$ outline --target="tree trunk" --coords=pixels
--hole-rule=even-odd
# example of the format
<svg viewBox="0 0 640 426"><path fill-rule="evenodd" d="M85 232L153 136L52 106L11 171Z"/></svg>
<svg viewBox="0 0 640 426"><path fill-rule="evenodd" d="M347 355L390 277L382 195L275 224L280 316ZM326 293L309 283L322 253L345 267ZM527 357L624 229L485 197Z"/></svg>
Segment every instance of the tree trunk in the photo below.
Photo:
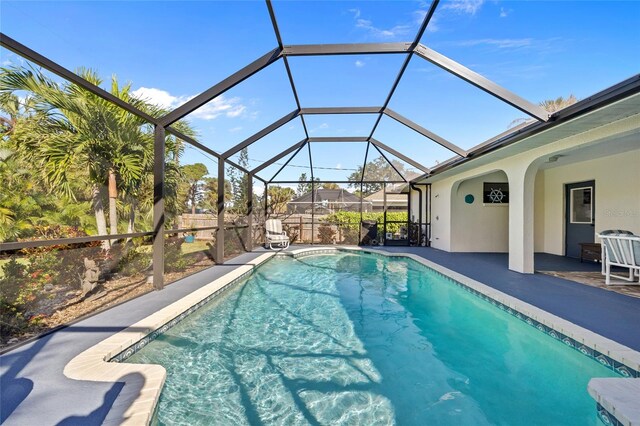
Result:
<svg viewBox="0 0 640 426"><path fill-rule="evenodd" d="M117 215L117 194L116 177L114 172L110 170L108 178L109 208L110 235L118 234L117 225L118 220Z"/></svg>
<svg viewBox="0 0 640 426"><path fill-rule="evenodd" d="M127 233L131 233L135 232L135 213L136 201L134 197L130 197L130 201L129 218L128 224Z"/></svg>
<svg viewBox="0 0 640 426"><path fill-rule="evenodd" d="M107 235L107 228L105 215L104 211L102 195L100 189L99 185L94 185L92 193L92 204L96 220L96 224L98 235ZM102 243L102 247L104 250L108 250L110 246L109 240L103 240Z"/></svg>

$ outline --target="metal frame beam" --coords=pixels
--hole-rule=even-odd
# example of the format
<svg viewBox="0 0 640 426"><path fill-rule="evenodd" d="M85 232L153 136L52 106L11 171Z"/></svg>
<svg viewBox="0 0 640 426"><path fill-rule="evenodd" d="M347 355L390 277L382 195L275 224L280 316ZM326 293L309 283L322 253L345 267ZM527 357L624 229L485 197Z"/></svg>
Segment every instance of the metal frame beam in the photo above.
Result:
<svg viewBox="0 0 640 426"><path fill-rule="evenodd" d="M245 242L245 247L247 251L253 251L253 180L250 175L248 180L247 178L247 207L246 205L247 213L247 220L248 230L247 237L248 241Z"/></svg>
<svg viewBox="0 0 640 426"><path fill-rule="evenodd" d="M267 183L271 183L280 172L290 163L292 159L296 157L296 156L304 147L306 144L308 147L308 140L305 140L305 143L297 149L297 150L293 155L289 157L286 161L271 178ZM312 179L313 181L313 176Z"/></svg>
<svg viewBox="0 0 640 426"><path fill-rule="evenodd" d="M321 184L325 183L348 184L358 184L358 181L342 181L328 180L306 181L301 181L298 180L294 181L273 181L269 182L269 185L278 184L287 184L309 183ZM384 181L379 180L377 181L364 181L364 183L380 184L384 183L397 184L404 183L408 182L404 180Z"/></svg>
<svg viewBox="0 0 640 426"><path fill-rule="evenodd" d="M301 108L300 113L302 115L332 114L371 114L382 113L384 109L383 107L315 107L313 108Z"/></svg>
<svg viewBox="0 0 640 426"><path fill-rule="evenodd" d="M307 141L307 139L304 139L276 155L251 171L251 174L254 175L258 173L272 164L277 161L294 151L301 149Z"/></svg>
<svg viewBox="0 0 640 426"><path fill-rule="evenodd" d="M273 29L280 49L283 49L283 44L277 21L271 0L266 0L268 10L272 24ZM291 88L293 93L297 108L299 110L301 109L301 105L288 60L288 59L285 55L283 59L286 71ZM301 117L301 119L306 138L310 137L308 131L304 117Z"/></svg>
<svg viewBox="0 0 640 426"><path fill-rule="evenodd" d="M153 285L156 290L161 290L164 286L164 252L165 240L164 236L165 218L165 129L161 126L156 125L154 131L154 148L153 181L154 186L153 195L154 199L153 210L152 265Z"/></svg>
<svg viewBox="0 0 640 426"><path fill-rule="evenodd" d="M467 151L461 148L436 134L423 127L403 116L388 108L385 108L384 114L411 129L451 151L463 157L467 156Z"/></svg>
<svg viewBox="0 0 640 426"><path fill-rule="evenodd" d="M317 142L321 143L334 142L368 142L369 138L366 136L355 136L351 137L312 137L308 138L308 142Z"/></svg>
<svg viewBox="0 0 640 426"><path fill-rule="evenodd" d="M245 173L250 174L250 171L236 163L228 159L221 158L221 154L214 151L190 137L170 127L165 130L168 132L188 143L193 146L209 154L214 156L219 161L225 161L229 164L236 168Z"/></svg>
<svg viewBox="0 0 640 426"><path fill-rule="evenodd" d="M213 86L175 109L161 118L159 123L166 127L174 123L225 92L278 60L281 56L282 49L279 47L264 55L248 65Z"/></svg>
<svg viewBox="0 0 640 426"><path fill-rule="evenodd" d="M381 142L373 138L369 141L376 147L384 150L398 158L426 173L430 173L430 169L417 162L395 150Z"/></svg>
<svg viewBox="0 0 640 426"><path fill-rule="evenodd" d="M299 116L299 110L296 109L290 113L284 116L238 144L221 154L222 158L226 159L252 144Z"/></svg>
<svg viewBox="0 0 640 426"><path fill-rule="evenodd" d="M485 142L469 150L467 157L445 162L435 167L429 175L424 175L414 178L411 182L418 182L433 175L438 174L493 151L502 148L550 129L556 126L625 98L640 93L640 73L608 88L553 114L551 120L547 122L535 122L519 129L517 128L512 132L501 137L493 138L490 143Z"/></svg>
<svg viewBox="0 0 640 426"><path fill-rule="evenodd" d="M224 248L225 224L224 220L225 212L225 202L224 198L225 194L225 169L223 161L218 161L218 179L217 183L218 188L217 201L217 226L215 248L215 254L214 259L217 264L224 264Z"/></svg>
<svg viewBox="0 0 640 426"><path fill-rule="evenodd" d="M361 188L361 192L362 190L362 185L363 183L366 170L366 167L368 156L369 151L371 143L370 144L370 140L367 144L367 146L365 152L361 174L361 180L360 178Z"/></svg>
<svg viewBox="0 0 640 426"><path fill-rule="evenodd" d="M418 56L473 85L491 95L507 103L528 115L545 122L549 120L549 114L545 109L526 100L489 80L481 75L471 70L449 58L421 44L419 44L414 51Z"/></svg>
<svg viewBox="0 0 640 426"><path fill-rule="evenodd" d="M379 147L371 141L371 145L375 146L374 147L387 162L394 170L403 180L406 184L407 180L398 170Z"/></svg>
<svg viewBox="0 0 640 426"><path fill-rule="evenodd" d="M408 53L412 48L412 42L395 42L391 43L357 43L335 44L317 44L295 45L283 45L282 56L312 56L335 55L350 55L373 54L397 54Z"/></svg>
<svg viewBox="0 0 640 426"><path fill-rule="evenodd" d="M383 105L383 110L387 108L393 95L399 84L408 66L416 47L419 43L422 36L432 18L439 3L439 0L433 0L414 39L410 46L410 52L405 59L393 84ZM369 136L370 138L374 136L376 130L384 114L380 113L374 124Z"/></svg>
<svg viewBox="0 0 640 426"><path fill-rule="evenodd" d="M0 32L0 45L34 63L44 68L70 82L122 108L128 112L155 125L159 124L160 120L133 106L121 99L82 78L76 74L29 48L3 33Z"/></svg>

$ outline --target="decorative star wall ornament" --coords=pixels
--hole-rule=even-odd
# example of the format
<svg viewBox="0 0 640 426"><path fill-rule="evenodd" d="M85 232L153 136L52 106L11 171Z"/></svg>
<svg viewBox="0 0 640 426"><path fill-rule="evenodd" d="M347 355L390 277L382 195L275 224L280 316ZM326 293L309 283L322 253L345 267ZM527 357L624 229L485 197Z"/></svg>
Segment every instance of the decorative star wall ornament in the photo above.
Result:
<svg viewBox="0 0 640 426"><path fill-rule="evenodd" d="M502 203L503 198L504 200L505 195L500 189L496 189L492 188L490 192L489 197L492 203Z"/></svg>

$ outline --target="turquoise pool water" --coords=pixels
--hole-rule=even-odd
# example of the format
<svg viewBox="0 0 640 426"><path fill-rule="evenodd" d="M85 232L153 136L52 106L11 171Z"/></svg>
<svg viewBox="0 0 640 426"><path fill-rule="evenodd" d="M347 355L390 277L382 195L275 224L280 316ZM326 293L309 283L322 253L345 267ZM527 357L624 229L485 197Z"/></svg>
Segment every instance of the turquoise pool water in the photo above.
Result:
<svg viewBox="0 0 640 426"><path fill-rule="evenodd" d="M166 366L168 377L158 405L157 419L160 424L241 425L245 424L416 425L597 425L595 404L586 391L589 378L614 376L614 372L457 286L410 259L378 257L370 254L343 254L274 259L261 267L249 279L191 315L127 360L133 363L156 363Z"/></svg>

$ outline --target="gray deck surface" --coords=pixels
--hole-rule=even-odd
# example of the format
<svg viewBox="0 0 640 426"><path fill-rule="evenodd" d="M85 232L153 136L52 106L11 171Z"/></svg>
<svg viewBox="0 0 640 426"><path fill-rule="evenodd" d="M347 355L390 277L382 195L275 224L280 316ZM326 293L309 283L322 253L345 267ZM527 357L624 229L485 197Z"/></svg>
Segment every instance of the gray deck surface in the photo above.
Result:
<svg viewBox="0 0 640 426"><path fill-rule="evenodd" d="M0 421L7 425L96 425L101 423L123 385L70 380L63 376L63 368L73 357L112 334L121 330L215 279L260 254L262 248L250 253L243 254L223 266L217 266L190 276L158 292L150 293L70 326L0 356L0 390L1 394ZM502 291L637 350L640 350L640 299L631 297L542 274L524 275L507 270L507 254L469 253L449 253L427 248L388 247L384 250L412 252ZM550 255L536 255L536 270L599 270L599 266ZM303 246L290 247L295 250Z"/></svg>

